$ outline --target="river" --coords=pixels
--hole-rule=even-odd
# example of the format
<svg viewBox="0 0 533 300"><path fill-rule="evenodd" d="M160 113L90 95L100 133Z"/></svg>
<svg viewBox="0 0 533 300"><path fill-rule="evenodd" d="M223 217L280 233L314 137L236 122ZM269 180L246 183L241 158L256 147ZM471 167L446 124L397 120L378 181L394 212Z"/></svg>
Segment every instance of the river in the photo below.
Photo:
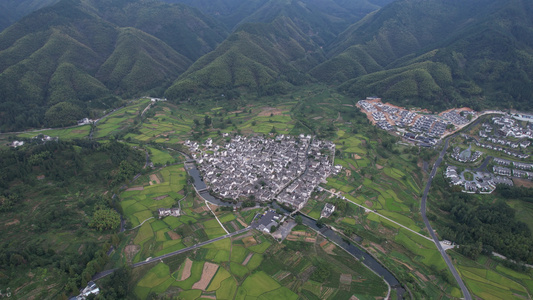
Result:
<svg viewBox="0 0 533 300"><path fill-rule="evenodd" d="M391 272L390 272L372 256L362 249L353 244L347 242L334 231L325 226L323 227L318 227L316 221L304 215L300 214L302 216L303 224L320 233L335 243L355 257L370 269L383 278L389 285L393 291L396 291L397 299L403 299L403 295L405 292L398 281ZM207 187L201 176L199 171L193 163L186 163L186 169L188 173L193 179L196 190L200 192L200 196L207 200L209 202L221 206L235 206L235 204L223 201L213 196L207 191ZM279 209L286 213L290 213L272 201L272 208Z"/></svg>
<svg viewBox="0 0 533 300"><path fill-rule="evenodd" d="M347 242L333 230L326 226L322 227L318 227L316 221L304 215L300 214L302 218L303 224L320 233L357 258L362 263L381 277L390 285L391 289L396 291L397 299L403 299L403 294L405 293L405 289L403 289L398 281L390 271L389 271L372 256L362 249L355 245Z"/></svg>
<svg viewBox="0 0 533 300"><path fill-rule="evenodd" d="M188 174L192 177L193 181L196 191L199 191L200 196L204 199L213 204L220 206L229 206L233 207L235 206L239 206L239 204L235 204L230 202L226 202L213 196L207 191L207 187L201 176L199 171L196 166L192 163L186 163L185 166Z"/></svg>

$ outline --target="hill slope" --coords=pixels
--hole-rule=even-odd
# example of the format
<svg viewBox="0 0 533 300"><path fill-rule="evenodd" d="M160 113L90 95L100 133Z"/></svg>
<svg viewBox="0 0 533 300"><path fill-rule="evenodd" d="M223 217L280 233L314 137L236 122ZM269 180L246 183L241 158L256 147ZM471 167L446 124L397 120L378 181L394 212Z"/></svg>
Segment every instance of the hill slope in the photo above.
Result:
<svg viewBox="0 0 533 300"><path fill-rule="evenodd" d="M60 0L2 0L0 3L0 32L23 17L34 11L47 6L57 3Z"/></svg>
<svg viewBox="0 0 533 300"><path fill-rule="evenodd" d="M239 25L232 34L217 49L198 60L167 90L166 97L173 99L187 98L196 92L213 89L217 92L225 92L237 88L244 88L264 94L283 92L292 85L302 84L310 80L306 72L326 59L322 47L326 45L353 22L379 7L364 0L352 1L330 0L316 0L294 1L269 0L253 2L257 9L250 15L234 19ZM189 3L201 6L208 12L218 11L222 3L237 5L238 1L216 2L209 6L200 1L189 1ZM240 8L246 11L250 11L250 6L241 4Z"/></svg>
<svg viewBox="0 0 533 300"><path fill-rule="evenodd" d="M0 33L0 104L2 115L0 126L3 130L11 130L16 128L63 125L72 124L74 119L58 122L45 119L46 111L63 102L75 112L72 118L88 115L92 109L105 109L117 103L113 95L128 96L166 87L193 63L187 55L194 59L211 50L223 39L225 31L211 30L212 20L204 17L195 9L155 2L114 2L108 6L101 1L94 5L89 1L65 0L53 6L36 11ZM179 34L169 35L176 27L180 27ZM170 42L165 42L153 35L159 35ZM157 16L161 16L161 22L157 23ZM57 109L66 106L62 103ZM126 16L133 16L130 21Z"/></svg>
<svg viewBox="0 0 533 300"><path fill-rule="evenodd" d="M369 16L346 30L329 48L330 59L312 70L311 74L319 80L344 83L340 88L359 96L374 94L381 95L391 100L401 101L405 104L425 105L429 104L439 108L462 104L477 106L484 104L512 105L525 109L531 108L528 101L533 95L533 91L530 87L533 52L532 43L533 23L533 5L530 1L514 0L505 2L492 0L461 1L421 0L400 0ZM480 99L490 100L484 102L476 101Z"/></svg>

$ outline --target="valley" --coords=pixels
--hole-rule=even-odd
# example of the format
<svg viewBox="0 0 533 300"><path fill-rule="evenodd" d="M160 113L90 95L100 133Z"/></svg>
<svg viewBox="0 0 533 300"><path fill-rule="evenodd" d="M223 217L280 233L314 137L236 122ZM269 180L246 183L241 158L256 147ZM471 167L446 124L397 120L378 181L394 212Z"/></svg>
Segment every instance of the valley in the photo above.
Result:
<svg viewBox="0 0 533 300"><path fill-rule="evenodd" d="M152 102L148 99L135 100L93 125L93 140L104 142L110 138L128 146L148 150L150 163L138 178L122 189L116 190L117 200L114 205L126 221L126 230L120 233L107 262L98 269L118 268L176 251L248 227L255 214L264 211L263 207L239 208L235 213L223 207L211 206L213 213L187 183L188 177L183 164L188 160L180 153L190 151L183 144L188 140L204 141L209 138L215 144L226 141L225 135L263 135L270 140L281 134L313 135L335 143L335 165L343 166L339 174L331 176L314 192L301 210L317 220L326 202L337 206L332 216L318 222L339 231L350 241L364 248L392 272L406 289L406 295L443 295L459 298L460 292L433 242L420 236L430 237L418 212L422 189L428 176L420 167L422 160L432 160L432 150L405 145L396 138L368 123L367 118L355 105L359 101L339 94L323 86L310 86L286 98L270 97L245 103L218 102L218 106L163 102ZM164 259L162 264L141 267L131 270L132 295L145 299L151 293L170 295L190 291L192 300L203 295L229 293L237 298L250 275L259 273L237 266L232 259L238 238L226 238L230 246L208 246ZM485 288L477 291L474 287L480 282L506 299L516 292L528 293L529 271L516 271L498 258L481 254L473 261L455 249L447 250L460 273L485 270L524 288L506 289L489 280L461 276L473 295L484 295ZM201 290L182 285L173 275L187 258L204 266L207 262L218 265L219 272L228 272L223 277L235 283L235 288L223 292L214 286ZM305 279L298 279L297 272L316 270L322 265L312 254L305 254L310 261L295 271L287 270L288 277L278 277L269 271L260 276L271 276L278 287L266 288L265 293L285 293L310 299L313 289ZM301 241L287 240L279 245L268 235L254 231L254 240L269 241L261 252L274 254L278 251L301 251L300 247L329 248L327 242L310 230ZM355 285L348 290L336 284L334 269L329 269L330 279L323 279L314 295L318 297L338 297L348 291L359 298L374 293L383 282L378 279L375 288L366 291ZM41 134L60 137L61 142L89 137L89 130L69 128L18 134L15 139L31 144L31 137ZM158 218L158 209L178 207L181 215ZM104 295L115 279L111 275L97 281ZM431 220L437 206L430 196L428 216ZM336 260L347 254L338 248L329 254ZM296 226L290 235L299 236L298 231L306 228ZM150 275L166 265L167 270L159 275ZM202 278L201 267L198 272L191 285ZM2 135L2 145L6 144L10 135ZM366 272L365 280L377 280ZM257 268L268 262L264 256ZM481 258L486 264L476 263ZM273 127L279 133L270 133ZM112 237L111 231L103 236Z"/></svg>
<svg viewBox="0 0 533 300"><path fill-rule="evenodd" d="M533 114L533 2L524 0L303 0L299 1L257 0L7 0L0 4L0 299L304 299L533 299L533 156Z"/></svg>

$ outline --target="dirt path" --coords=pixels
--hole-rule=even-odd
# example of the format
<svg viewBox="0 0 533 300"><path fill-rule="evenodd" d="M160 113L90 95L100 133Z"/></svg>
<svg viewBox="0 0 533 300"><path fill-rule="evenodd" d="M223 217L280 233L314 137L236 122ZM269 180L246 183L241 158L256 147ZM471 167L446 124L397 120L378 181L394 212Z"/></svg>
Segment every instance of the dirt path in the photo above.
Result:
<svg viewBox="0 0 533 300"><path fill-rule="evenodd" d="M217 272L219 265L208 262L205 262L202 274L201 279L192 286L192 289L199 289L205 291L207 287L216 273L216 270Z"/></svg>
<svg viewBox="0 0 533 300"><path fill-rule="evenodd" d="M142 186L140 187L134 187L126 189L126 191L140 191L144 190L144 187Z"/></svg>
<svg viewBox="0 0 533 300"><path fill-rule="evenodd" d="M254 253L249 253L247 257L245 259L242 264L244 266L248 265L247 264L250 260Z"/></svg>

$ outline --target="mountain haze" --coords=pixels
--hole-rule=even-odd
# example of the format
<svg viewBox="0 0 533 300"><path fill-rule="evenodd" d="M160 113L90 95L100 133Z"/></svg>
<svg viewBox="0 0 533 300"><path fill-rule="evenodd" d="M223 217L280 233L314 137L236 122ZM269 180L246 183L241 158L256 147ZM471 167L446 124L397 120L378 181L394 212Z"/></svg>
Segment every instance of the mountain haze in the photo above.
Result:
<svg viewBox="0 0 533 300"><path fill-rule="evenodd" d="M0 3L0 32L23 17L34 11L47 6L57 3L60 0L2 0Z"/></svg>

